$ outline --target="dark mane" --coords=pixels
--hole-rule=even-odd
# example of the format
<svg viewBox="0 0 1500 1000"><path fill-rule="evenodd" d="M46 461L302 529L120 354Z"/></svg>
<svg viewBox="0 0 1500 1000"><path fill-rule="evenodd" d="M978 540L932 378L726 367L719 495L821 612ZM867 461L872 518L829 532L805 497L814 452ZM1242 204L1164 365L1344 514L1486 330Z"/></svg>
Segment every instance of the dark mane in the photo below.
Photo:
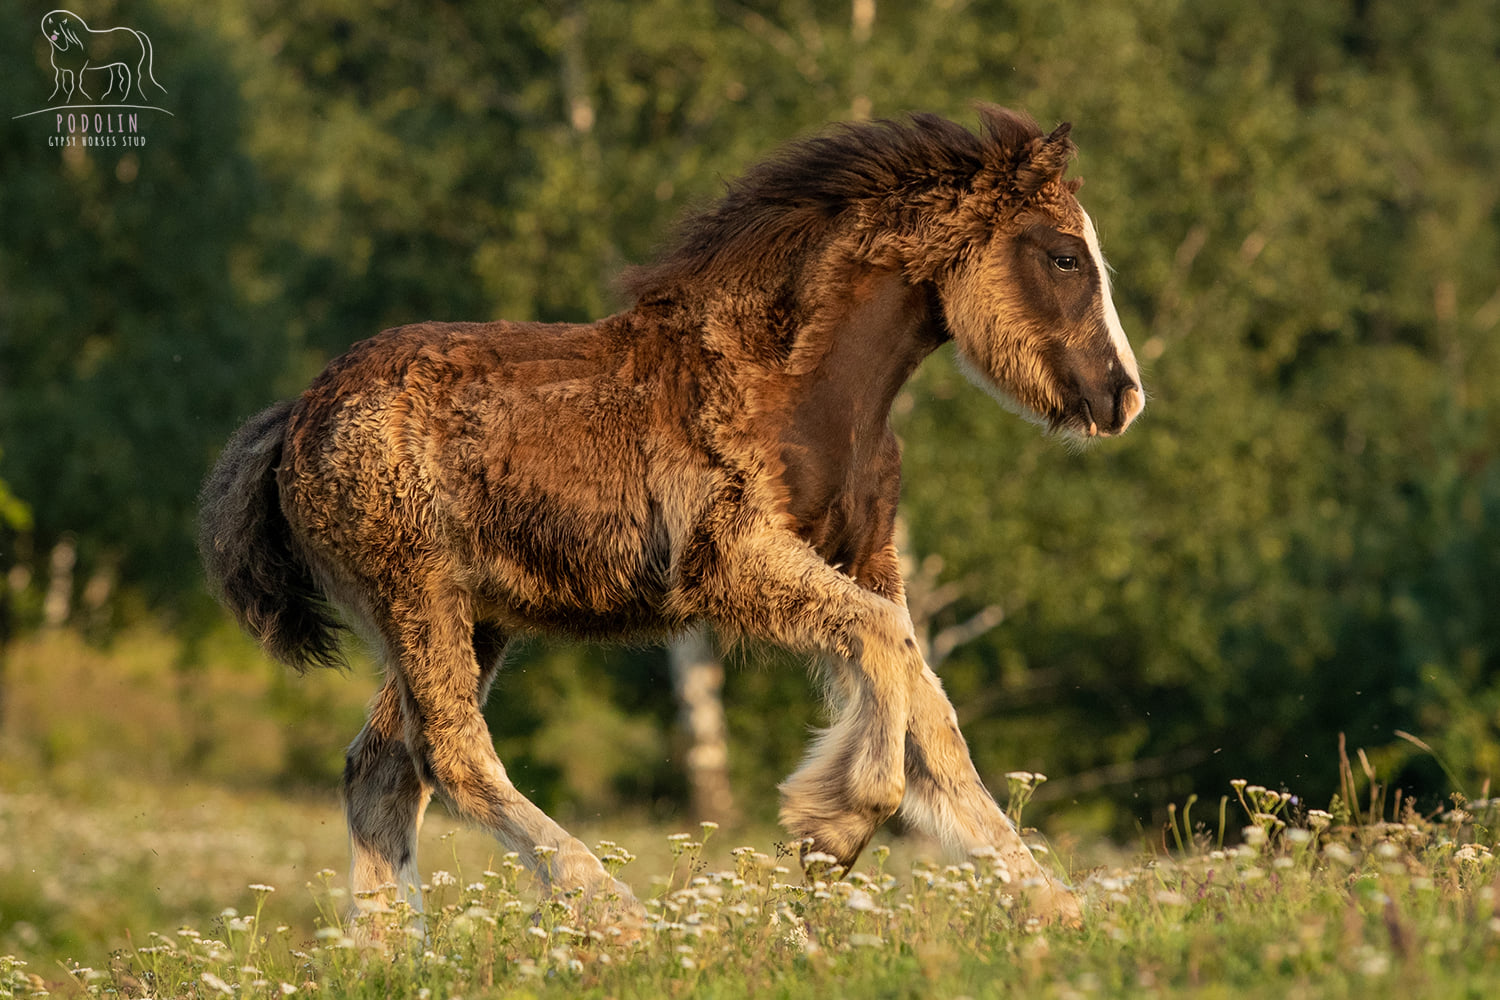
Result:
<svg viewBox="0 0 1500 1000"><path fill-rule="evenodd" d="M808 248L819 245L852 208L883 216L941 203L951 206L978 187L1003 189L1015 182L1019 167L1044 133L1030 116L992 105L979 105L981 134L932 113L911 114L907 119L845 123L785 146L729 184L725 195L712 207L683 221L665 253L655 263L627 270L621 281L625 294L639 302L776 275L785 278Z"/></svg>

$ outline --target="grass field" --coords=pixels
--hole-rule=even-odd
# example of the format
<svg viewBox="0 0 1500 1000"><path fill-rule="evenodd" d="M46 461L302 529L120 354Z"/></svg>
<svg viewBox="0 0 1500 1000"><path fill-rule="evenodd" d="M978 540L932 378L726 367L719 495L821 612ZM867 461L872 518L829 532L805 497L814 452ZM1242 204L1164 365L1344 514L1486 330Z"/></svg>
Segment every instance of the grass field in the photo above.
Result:
<svg viewBox="0 0 1500 1000"><path fill-rule="evenodd" d="M602 915L537 898L516 860L434 808L423 834L424 922L393 915L359 927L346 922L345 833L334 791L339 744L359 722L359 686L310 678L309 694L280 694L276 676L254 665L199 675L177 669L169 639L141 631L104 654L61 634L13 647L0 751L0 996L477 998L482 997L1108 997L1500 997L1500 799L1483 799L1424 816L1381 788L1370 768L1337 758L1344 793L1320 812L1280 792L1240 783L1197 804L1183 803L1149 849L1059 842L1049 859L1076 886L1086 905L1082 928L1044 926L1029 918L1023 887L983 856L947 864L930 844L882 835L853 873L803 872L772 829L665 828L616 816L571 825L609 861L647 904L646 926L622 932ZM192 732L234 734L194 749ZM1025 780L1012 780L1012 810L1024 800ZM288 774L324 775L300 786Z"/></svg>
<svg viewBox="0 0 1500 1000"><path fill-rule="evenodd" d="M0 995L329 997L652 996L912 997L1189 995L1211 997L1500 996L1500 868L1492 851L1500 804L1490 801L1428 819L1409 813L1399 823L1312 812L1293 821L1282 798L1252 787L1232 790L1223 809L1241 844L1217 847L1218 817L1186 838L1191 817L1179 817L1172 854L1071 872L1088 914L1083 928L1045 927L1027 916L1023 889L983 856L955 865L911 859L911 845L879 845L848 878L807 878L769 842L738 847L706 826L669 835L637 829L639 859L609 842L601 847L648 902L649 924L636 936L532 894L518 865L471 832L451 833L436 816L425 834L425 923L389 916L365 927L345 923L344 875L323 867L343 859L342 821L333 807L204 788L128 789L106 802L63 801L39 792L0 795Z"/></svg>

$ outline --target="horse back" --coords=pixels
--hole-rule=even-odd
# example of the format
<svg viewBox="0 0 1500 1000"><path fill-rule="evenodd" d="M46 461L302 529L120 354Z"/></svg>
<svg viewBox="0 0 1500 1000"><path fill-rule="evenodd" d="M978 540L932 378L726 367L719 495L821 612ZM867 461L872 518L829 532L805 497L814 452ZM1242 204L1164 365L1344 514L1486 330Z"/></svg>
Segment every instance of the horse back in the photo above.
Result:
<svg viewBox="0 0 1500 1000"><path fill-rule="evenodd" d="M291 417L280 481L284 509L315 564L354 587L398 590L418 582L467 592L478 616L515 628L559 629L592 636L670 629L681 622L669 606L673 558L700 513L713 471L691 442L692 384L681 354L637 330L627 314L591 324L422 324L390 330L356 346L329 366L300 398Z"/></svg>

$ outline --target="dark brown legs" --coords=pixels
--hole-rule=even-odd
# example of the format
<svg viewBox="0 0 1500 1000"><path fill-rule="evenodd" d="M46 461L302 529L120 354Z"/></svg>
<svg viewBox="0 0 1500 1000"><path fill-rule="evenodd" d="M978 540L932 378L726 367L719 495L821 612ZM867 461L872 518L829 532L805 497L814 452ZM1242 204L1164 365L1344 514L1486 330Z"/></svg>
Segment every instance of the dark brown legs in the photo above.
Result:
<svg viewBox="0 0 1500 1000"><path fill-rule="evenodd" d="M796 772L782 783L781 821L792 835L850 868L880 824L897 811L960 850L992 848L1037 910L1070 922L1078 919L1077 901L1044 873L980 780L938 678L922 661L904 605L873 593L828 565L806 544L786 533L770 531L742 540L722 589L706 610L722 625L822 657L831 719ZM384 888L416 902L416 839L423 811L434 790L509 850L514 850L547 887L615 900L615 908L633 912L637 905L628 888L608 875L594 855L516 790L497 756L479 708L504 649L506 636L485 626L475 630L464 595L450 593L393 606L384 632L393 651L386 684L372 704L369 721L350 749L345 782L357 906L368 909L385 905Z"/></svg>
<svg viewBox="0 0 1500 1000"><path fill-rule="evenodd" d="M345 807L351 843L351 882L356 910L385 908L386 893L392 893L419 909L421 880L416 866L417 837L432 787L422 779L404 741L398 684L389 679L371 705L368 721L348 751L344 777Z"/></svg>

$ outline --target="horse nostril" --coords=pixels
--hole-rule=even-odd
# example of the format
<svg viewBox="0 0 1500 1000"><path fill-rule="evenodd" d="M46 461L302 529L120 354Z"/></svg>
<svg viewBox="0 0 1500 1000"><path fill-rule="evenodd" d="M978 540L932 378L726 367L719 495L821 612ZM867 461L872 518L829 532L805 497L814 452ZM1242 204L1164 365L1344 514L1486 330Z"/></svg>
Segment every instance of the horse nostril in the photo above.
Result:
<svg viewBox="0 0 1500 1000"><path fill-rule="evenodd" d="M1125 382L1117 389L1116 398L1116 410L1115 415L1119 431L1124 431L1141 411L1144 405L1143 396L1138 386L1133 382Z"/></svg>
<svg viewBox="0 0 1500 1000"><path fill-rule="evenodd" d="M1086 398L1082 400L1081 405L1087 436L1094 437L1098 435L1099 431L1098 426L1094 418L1091 406Z"/></svg>

